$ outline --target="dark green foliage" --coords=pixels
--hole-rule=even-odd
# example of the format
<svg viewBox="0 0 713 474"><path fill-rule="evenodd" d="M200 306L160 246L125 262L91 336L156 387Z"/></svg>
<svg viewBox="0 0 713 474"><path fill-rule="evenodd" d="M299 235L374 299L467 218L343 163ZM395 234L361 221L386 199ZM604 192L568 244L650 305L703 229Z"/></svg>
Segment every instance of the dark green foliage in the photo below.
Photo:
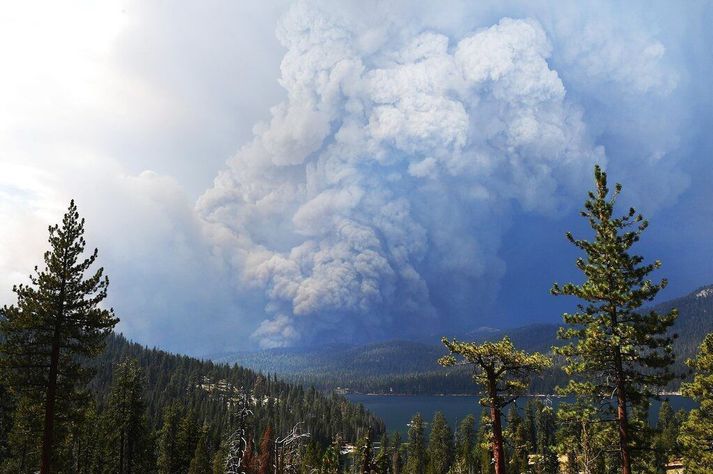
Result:
<svg viewBox="0 0 713 474"><path fill-rule="evenodd" d="M477 463L475 416L469 415L459 422L455 438L455 463L458 468L459 472L472 472L476 469Z"/></svg>
<svg viewBox="0 0 713 474"><path fill-rule="evenodd" d="M531 377L551 366L550 358L538 353L530 354L516 349L506 336L501 341L484 343L449 341L445 338L441 340L451 353L439 359L439 363L445 366L452 366L459 363L472 367L473 380L484 395L479 403L489 408L492 431L492 448L496 474L503 474L506 469L502 423L502 409L514 401L527 390Z"/></svg>
<svg viewBox="0 0 713 474"><path fill-rule="evenodd" d="M699 408L692 410L681 428L678 440L682 447L685 455L685 463L687 471L695 474L700 473L709 473L713 462L713 333L706 336L695 359L688 360L687 364L696 371L693 381L682 386L682 394L693 398L700 404Z"/></svg>
<svg viewBox="0 0 713 474"><path fill-rule="evenodd" d="M304 428L320 446L326 447L339 432L347 440L356 440L359 432L368 429L379 435L384 431L383 423L359 406L349 403L343 396L325 395L312 388L307 389L280 381L271 375L262 375L238 366L230 366L172 354L160 350L143 348L140 344L130 343L120 335L112 335L107 340L107 348L96 362L97 374L91 386L103 404L109 392L114 364L126 358L136 358L147 382L145 396L149 426L154 429L161 427L162 409L175 402L193 411L199 423L207 423L209 427L209 445L215 447L226 432L228 410L226 403L227 397L234 396L241 387L250 392L256 389L263 394L251 408L253 415L251 419L254 432L261 434L270 423L278 434L284 434L298 422L305 421Z"/></svg>
<svg viewBox="0 0 713 474"><path fill-rule="evenodd" d="M117 322L112 311L101 308L100 304L107 295L108 279L100 268L90 275L85 275L98 257L96 249L85 259L84 222L72 200L60 226L49 226L49 249L44 256L44 269L40 270L36 267L28 285L22 284L12 287L17 299L16 304L2 308L0 312L0 332L4 336L0 346L0 368L6 377L8 389L21 406L22 420L15 424L15 458L25 459L23 469L38 465L44 474L62 468L70 457L67 441L74 423L79 423L92 397L86 387L93 374L86 362L102 352L105 338Z"/></svg>
<svg viewBox="0 0 713 474"><path fill-rule="evenodd" d="M333 442L325 451L322 457L321 466L321 474L339 474L342 465L340 452L341 450L341 439L336 436Z"/></svg>
<svg viewBox="0 0 713 474"><path fill-rule="evenodd" d="M8 439L13 423L13 414L15 410L15 401L0 377L0 467L9 454L9 448Z"/></svg>
<svg viewBox="0 0 713 474"><path fill-rule="evenodd" d="M671 407L669 402L666 400L661 403L658 415L653 446L656 457L657 468L661 469L671 460L677 457L680 453L680 447L678 443L678 436L682 419L681 415L675 413Z"/></svg>
<svg viewBox="0 0 713 474"><path fill-rule="evenodd" d="M211 465L207 445L206 434L205 430L202 430L199 438L196 444L196 447L191 461L189 467L188 474L211 474Z"/></svg>
<svg viewBox="0 0 713 474"><path fill-rule="evenodd" d="M165 408L164 413L162 426L158 438L158 469L160 474L169 474L180 473L182 469L182 459L185 459L186 453L179 452L179 440L180 426L182 418L182 410L179 404L174 403Z"/></svg>
<svg viewBox="0 0 713 474"><path fill-rule="evenodd" d="M544 473L556 472L558 464L556 452L556 423L554 411L539 400L528 400L528 414L534 413L535 422L534 425L534 440L535 452L539 457L539 463Z"/></svg>
<svg viewBox="0 0 713 474"><path fill-rule="evenodd" d="M373 453L371 439L367 433L358 440L356 444L356 451L353 463L354 467L353 471L357 474L369 474L376 469L376 465Z"/></svg>
<svg viewBox="0 0 713 474"><path fill-rule="evenodd" d="M435 413L431 428L428 445L427 456L428 460L427 471L430 474L444 474L448 472L453 462L454 451L453 440L453 434L442 412Z"/></svg>
<svg viewBox="0 0 713 474"><path fill-rule="evenodd" d="M222 445L219 449L217 449L213 456L212 465L212 470L213 474L225 474L225 468L226 452Z"/></svg>
<svg viewBox="0 0 713 474"><path fill-rule="evenodd" d="M391 460L390 465L392 474L398 474L402 473L403 469L403 448L400 435L397 431L392 436L390 441L391 451Z"/></svg>
<svg viewBox="0 0 713 474"><path fill-rule="evenodd" d="M507 445L508 472L513 472L518 473L523 472L527 469L528 461L528 456L532 451L533 447L530 443L525 424L516 407L512 406L508 412L507 419L507 426L505 432L505 437Z"/></svg>
<svg viewBox="0 0 713 474"><path fill-rule="evenodd" d="M151 452L152 442L147 424L145 403L143 398L145 389L143 375L135 359L130 359L116 365L114 371L115 379L113 383L104 417L106 448L105 462L110 471L123 474L148 472L151 468L153 453Z"/></svg>
<svg viewBox="0 0 713 474"><path fill-rule="evenodd" d="M73 434L74 446L73 459L74 471L78 474L91 474L105 472L119 472L115 465L111 465L110 458L107 454L107 440L111 432L98 414L95 407L91 406L85 413L84 420L81 425L76 425ZM146 468L139 472L153 473L152 466L142 466ZM148 444L145 449L150 452L152 445Z"/></svg>
<svg viewBox="0 0 713 474"><path fill-rule="evenodd" d="M191 461L193 458L202 433L201 434L200 425L197 420L196 415L191 411L187 411L180 421L176 438L176 447L177 463L179 467L179 472L186 472L190 466ZM205 443L205 436L203 433L204 441Z"/></svg>
<svg viewBox="0 0 713 474"><path fill-rule="evenodd" d="M643 257L629 253L649 223L632 208L623 216L614 218L614 207L622 186L617 184L614 193L610 195L606 174L597 166L595 170L596 191L590 192L582 214L588 221L594 232L594 239L590 241L576 239L568 232L567 239L586 254L575 261L586 280L580 285L569 283L562 286L554 283L552 294L575 296L581 300L576 313L563 315L566 326L560 330L559 337L572 342L554 350L566 358L565 373L574 377L562 391L566 393L595 398L596 407L603 406L606 417L612 417L617 421L622 473L630 474L633 461L636 432L629 417L631 408L644 408L650 398L673 379L670 369L674 359L669 331L676 318L675 309L663 315L655 311L641 311L642 305L653 300L666 285L666 280L655 283L648 279L649 274L661 266L659 260L645 265ZM607 403L613 393L615 402Z"/></svg>
<svg viewBox="0 0 713 474"><path fill-rule="evenodd" d="M407 459L405 467L405 472L411 474L424 474L426 470L427 460L425 432L423 419L418 412L411 420L409 425L408 438Z"/></svg>
<svg viewBox="0 0 713 474"><path fill-rule="evenodd" d="M482 474L492 474L494 471L493 465L492 440L492 429L489 412L485 408L482 410L476 441L476 455L479 466L479 472Z"/></svg>
<svg viewBox="0 0 713 474"><path fill-rule="evenodd" d="M591 473L600 473L608 472L605 468L612 448L613 440L617 437L612 423L602 423L597 410L583 400L571 404L561 404L557 412L558 427L557 434L557 452L568 459L568 473L586 472Z"/></svg>

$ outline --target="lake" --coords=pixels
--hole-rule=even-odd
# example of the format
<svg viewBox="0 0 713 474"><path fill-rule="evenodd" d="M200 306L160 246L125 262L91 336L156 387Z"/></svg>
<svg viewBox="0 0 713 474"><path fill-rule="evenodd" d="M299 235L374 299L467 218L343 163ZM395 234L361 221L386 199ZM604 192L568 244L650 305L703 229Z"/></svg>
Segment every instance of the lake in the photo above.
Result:
<svg viewBox="0 0 713 474"><path fill-rule="evenodd" d="M474 414L477 421L481 412L481 407L478 402L479 397L471 396L405 395L372 395L350 394L346 396L352 402L361 403L364 407L384 421L389 432L398 431L405 437L408 430L407 424L414 415L419 411L426 421L432 420L436 411L442 411L453 430L459 421L469 414ZM680 409L689 410L695 406L695 402L688 398L679 396L669 396L669 401L675 411ZM660 402L653 401L650 413L650 422L655 423ZM550 398L553 408L563 401L572 401L565 398L554 398ZM517 402L518 407L523 408L527 401L525 396ZM545 398L539 397L543 402Z"/></svg>

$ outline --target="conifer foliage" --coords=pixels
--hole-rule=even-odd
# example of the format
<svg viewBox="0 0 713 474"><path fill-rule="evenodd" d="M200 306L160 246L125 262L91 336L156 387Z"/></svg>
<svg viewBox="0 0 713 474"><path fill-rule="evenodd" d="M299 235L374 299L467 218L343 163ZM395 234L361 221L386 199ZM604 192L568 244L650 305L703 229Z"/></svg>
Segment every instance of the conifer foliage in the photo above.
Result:
<svg viewBox="0 0 713 474"><path fill-rule="evenodd" d="M144 387L143 374L135 359L128 359L116 365L114 369L115 379L113 383L105 416L105 420L107 439L107 460L111 471L121 474L136 474L148 472L151 467L151 459L153 454L150 450L152 444L146 418L146 406L144 400Z"/></svg>
<svg viewBox="0 0 713 474"><path fill-rule="evenodd" d="M679 441L683 448L687 472L696 473L709 473L713 464L713 333L707 335L702 344L698 355L695 359L687 361L688 366L696 370L696 374L692 382L683 384L682 389L683 394L692 398L701 404L699 408L692 410L683 425L679 437Z"/></svg>
<svg viewBox="0 0 713 474"><path fill-rule="evenodd" d="M453 462L453 434L442 412L439 411L435 413L433 421L431 425L431 431L429 439L428 452L428 466L427 470L428 474L438 474L448 472Z"/></svg>
<svg viewBox="0 0 713 474"><path fill-rule="evenodd" d="M502 423L502 409L511 403L520 395L524 394L530 382L532 375L540 373L551 365L550 359L539 353L530 354L523 351L516 350L509 338L505 337L501 341L482 343L451 341L445 338L441 340L451 353L439 359L439 363L445 366L458 364L457 355L462 359L461 363L470 365L473 369L473 379L483 390L482 404L489 408L492 427L492 448L496 474L505 474L505 460Z"/></svg>
<svg viewBox="0 0 713 474"><path fill-rule="evenodd" d="M85 259L84 223L73 200L59 225L49 227L50 250L44 254L44 269L35 268L34 274L30 275L30 284L21 284L12 288L17 297L16 304L2 308L0 316L0 332L6 337L0 346L0 364L8 379L8 384L23 407L23 416L27 425L24 449L32 451L39 450L39 469L42 474L56 471L65 457L56 451L67 437L70 423L79 418L90 399L86 386L93 374L85 362L101 353L104 346L104 339L118 321L111 310L103 309L99 304L105 299L109 282L101 268L86 276L97 257L96 249ZM41 436L36 440L35 430L40 430Z"/></svg>
<svg viewBox="0 0 713 474"><path fill-rule="evenodd" d="M427 448L426 444L424 422L420 413L416 413L409 423L408 440L408 457L404 472L416 474L425 474L427 463Z"/></svg>
<svg viewBox="0 0 713 474"><path fill-rule="evenodd" d="M653 394L672 380L673 376L669 368L673 364L672 339L668 334L677 314L675 309L663 315L653 311L640 311L641 306L652 301L667 284L665 279L655 283L648 279L650 274L661 266L660 260L645 264L643 257L629 253L648 226L648 222L633 207L621 217L614 217L615 203L622 189L619 183L612 194L609 190L606 173L597 165L594 172L596 190L589 193L581 215L587 219L595 234L592 241L576 239L568 232L566 238L586 255L576 260L576 265L586 278L582 284L567 283L561 286L555 283L551 291L555 295L572 295L582 300L576 313L563 315L566 326L559 331L559 337L572 342L554 350L566 358L565 373L573 377L562 392L582 396L594 396L614 417L617 423L621 472L627 474L632 472L632 448L635 444L630 416L632 408L644 408ZM615 398L615 404L606 403L613 394Z"/></svg>

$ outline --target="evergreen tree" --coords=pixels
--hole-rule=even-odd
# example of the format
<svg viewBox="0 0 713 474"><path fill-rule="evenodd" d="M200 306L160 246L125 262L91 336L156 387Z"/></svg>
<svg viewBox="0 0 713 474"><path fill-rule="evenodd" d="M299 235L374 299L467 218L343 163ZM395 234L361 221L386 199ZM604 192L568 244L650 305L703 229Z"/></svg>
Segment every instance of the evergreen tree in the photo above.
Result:
<svg viewBox="0 0 713 474"><path fill-rule="evenodd" d="M606 469L612 442L616 435L611 424L607 423L602 423L597 410L584 400L579 399L574 403L564 403L559 406L557 414L559 428L557 432L557 451L567 458L567 474L573 473L596 474L611 472Z"/></svg>
<svg viewBox="0 0 713 474"><path fill-rule="evenodd" d="M41 433L41 423L42 417L41 406L26 396L18 400L14 411L12 428L8 436L9 455L2 465L2 472L32 473L36 472L39 443L37 433Z"/></svg>
<svg viewBox="0 0 713 474"><path fill-rule="evenodd" d="M403 462L401 437L399 433L395 431L390 442L391 448L391 474L401 474L403 469Z"/></svg>
<svg viewBox="0 0 713 474"><path fill-rule="evenodd" d="M300 472L307 474L319 472L319 468L321 467L321 458L323 453L319 446L315 442L310 442L305 450L303 457L303 462L301 467Z"/></svg>
<svg viewBox="0 0 713 474"><path fill-rule="evenodd" d="M428 462L427 472L430 474L444 474L448 472L453 462L453 434L442 412L439 411L435 413L431 428L427 452Z"/></svg>
<svg viewBox="0 0 713 474"><path fill-rule="evenodd" d="M322 458L320 474L339 474L341 467L340 453L341 449L341 437L336 436L330 446L325 451Z"/></svg>
<svg viewBox="0 0 713 474"><path fill-rule="evenodd" d="M15 401L5 386L0 376L0 467L9 456L9 446L8 439L12 424L12 415L14 411Z"/></svg>
<svg viewBox="0 0 713 474"><path fill-rule="evenodd" d="M606 410L612 412L617 424L621 472L627 474L632 472L632 425L629 419L630 407L644 406L656 391L666 385L672 378L669 368L673 362L672 340L667 334L676 317L676 310L661 315L654 311L639 312L642 305L653 300L666 285L666 280L655 283L648 279L649 274L661 266L659 261L643 265L643 257L628 254L648 225L647 221L632 208L622 217L614 217L614 207L622 186L617 184L612 196L607 185L607 174L595 165L596 192L590 192L581 215L587 219L595 234L593 241L579 240L567 233L568 240L586 254L584 258L578 258L576 264L586 277L586 281L580 285L570 283L560 286L555 283L551 291L555 295L571 295L583 300L576 313L563 315L566 326L559 331L559 338L574 341L554 351L566 357L565 372L570 376L581 375L583 379L573 377L562 392L582 396L594 396ZM614 405L603 403L611 398L611 393L616 396Z"/></svg>
<svg viewBox="0 0 713 474"><path fill-rule="evenodd" d="M491 474L493 471L493 455L492 448L493 444L492 439L492 432L489 413L485 408L482 410L476 440L476 456L478 460L479 468L479 472L482 474Z"/></svg>
<svg viewBox="0 0 713 474"><path fill-rule="evenodd" d="M557 472L558 465L558 461L555 449L556 443L556 425L554 413L551 407L545 405L537 399L532 405L535 411L535 447L536 453L540 456L543 469L542 473L552 473Z"/></svg>
<svg viewBox="0 0 713 474"><path fill-rule="evenodd" d="M174 403L164 409L163 424L159 433L158 458L158 469L160 474L176 474L182 472L182 456L179 450L179 444L178 440L180 427L182 416L182 412L178 404Z"/></svg>
<svg viewBox="0 0 713 474"><path fill-rule="evenodd" d="M389 466L391 462L391 448L389 444L389 440L385 432L384 434L383 432L380 442L379 450L374 460L374 465L376 472L381 473L389 473Z"/></svg>
<svg viewBox="0 0 713 474"><path fill-rule="evenodd" d="M411 420L409 426L408 437L407 458L405 472L412 474L425 474L427 461L426 454L426 445L424 425L423 419L419 412Z"/></svg>
<svg viewBox="0 0 713 474"><path fill-rule="evenodd" d="M107 437L108 454L107 459L110 470L119 474L140 473L147 472L151 454L147 449L149 445L149 434L145 415L146 407L143 398L143 392L144 388L143 375L135 359L130 359L115 365L115 381L112 387L105 415L105 421Z"/></svg>
<svg viewBox="0 0 713 474"><path fill-rule="evenodd" d="M188 469L188 474L211 474L211 468L210 457L208 453L206 435L206 430L203 429L197 443L193 456Z"/></svg>
<svg viewBox="0 0 713 474"><path fill-rule="evenodd" d="M36 267L30 285L21 284L12 288L17 297L17 304L3 307L0 316L0 331L4 338L0 346L0 367L5 373L14 396L24 399L25 416L41 417L41 422L26 420L29 424L41 424L41 442L26 445L30 451L28 463L38 463L42 474L58 470L69 456L65 453L57 453L54 447L64 445L71 426L81 417L90 399L86 386L93 374L85 362L101 353L105 338L118 321L111 310L102 309L99 305L107 295L108 281L101 267L89 277L85 275L97 258L97 249L85 259L84 220L79 217L75 204L72 200L61 224L49 227L50 250L44 254L45 268L41 271ZM36 459L34 449L39 444L40 460Z"/></svg>
<svg viewBox="0 0 713 474"><path fill-rule="evenodd" d="M368 432L357 441L356 451L354 461L354 466L357 474L371 474L372 470L374 470L371 441Z"/></svg>
<svg viewBox="0 0 713 474"><path fill-rule="evenodd" d="M95 408L92 404L87 410L84 417L83 424L75 426L75 430L72 434L74 448L73 451L73 467L72 472L79 474L93 474L99 472L103 472L108 469L105 454L105 444L107 436L107 431L99 416Z"/></svg>
<svg viewBox="0 0 713 474"><path fill-rule="evenodd" d="M455 458L462 472L470 473L474 472L477 464L476 453L476 439L475 418L471 413L460 422L456 433L455 450Z"/></svg>
<svg viewBox="0 0 713 474"><path fill-rule="evenodd" d="M194 413L190 411L183 416L180 422L176 439L176 447L177 451L176 455L178 466L178 472L183 473L187 472L193 457L201 435L201 429Z"/></svg>
<svg viewBox="0 0 713 474"><path fill-rule="evenodd" d="M538 374L551 365L551 361L544 355L537 353L530 354L516 350L509 338L505 337L499 342L469 343L441 339L451 353L438 360L441 365L450 366L457 364L456 356L461 356L463 363L473 366L473 379L483 390L485 396L481 398L481 403L489 407L492 427L492 446L496 474L504 474L506 462L505 462L501 415L502 409L514 401L517 397L525 392L533 374Z"/></svg>
<svg viewBox="0 0 713 474"><path fill-rule="evenodd" d="M662 469L670 460L679 456L680 450L678 442L679 429L680 429L679 419L674 412L668 400L661 402L656 425L656 433L653 447L656 454L656 460L657 468Z"/></svg>
<svg viewBox="0 0 713 474"><path fill-rule="evenodd" d="M212 467L212 474L225 474L225 470L226 452L222 446L218 449L217 449L213 456Z"/></svg>
<svg viewBox="0 0 713 474"><path fill-rule="evenodd" d="M525 472L528 468L528 455L531 451L532 447L528 441L528 437L522 417L519 414L516 407L511 407L508 413L507 420L506 438L508 442L510 454L508 464L508 472L517 473Z"/></svg>
<svg viewBox="0 0 713 474"><path fill-rule="evenodd" d="M524 433L525 439L528 445L528 450L533 451L537 447L537 425L538 405L539 401L533 398L529 398L525 406L523 419L522 423L523 425L522 429Z"/></svg>
<svg viewBox="0 0 713 474"><path fill-rule="evenodd" d="M679 441L683 449L686 471L695 474L710 473L711 466L713 466L713 333L706 336L695 359L686 361L687 365L696 371L692 382L682 384L681 391L683 395L690 397L699 403L699 407L691 411L683 425L679 437Z"/></svg>

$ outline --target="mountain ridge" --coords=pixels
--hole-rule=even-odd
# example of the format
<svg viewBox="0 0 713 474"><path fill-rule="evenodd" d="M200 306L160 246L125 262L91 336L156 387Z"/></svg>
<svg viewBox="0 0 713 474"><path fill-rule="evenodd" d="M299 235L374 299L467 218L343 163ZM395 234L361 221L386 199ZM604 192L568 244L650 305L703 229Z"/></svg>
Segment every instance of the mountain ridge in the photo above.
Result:
<svg viewBox="0 0 713 474"><path fill-rule="evenodd" d="M332 344L319 347L273 349L237 352L211 357L215 362L236 363L262 373L273 373L290 380L328 390L345 388L363 392L390 392L397 385L403 393L462 393L470 387L470 378L461 368L444 369L437 364L437 359L447 351L438 343L394 339L361 345L348 345ZM685 373L684 360L694 356L705 334L713 331L713 284L699 287L687 294L654 305L649 308L663 313L675 307L679 309L679 316L672 330L678 335L673 345L678 358L674 369L679 373ZM481 342L509 336L517 347L527 351L549 352L558 342L556 335L559 324L535 323L511 329L478 328L456 337ZM549 391L551 385L564 377L551 371L543 382L536 384L537 391Z"/></svg>

